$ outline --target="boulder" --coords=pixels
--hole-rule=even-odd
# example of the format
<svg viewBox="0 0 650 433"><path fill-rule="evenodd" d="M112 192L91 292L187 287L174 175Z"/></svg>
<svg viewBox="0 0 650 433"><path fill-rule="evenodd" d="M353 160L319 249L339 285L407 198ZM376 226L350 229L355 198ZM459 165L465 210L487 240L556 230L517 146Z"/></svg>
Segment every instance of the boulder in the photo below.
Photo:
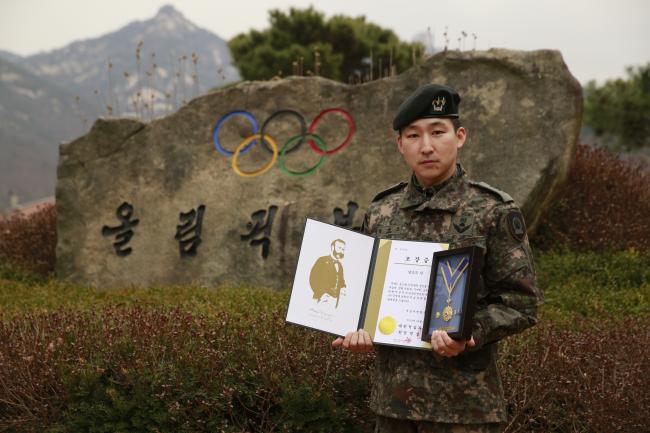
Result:
<svg viewBox="0 0 650 433"><path fill-rule="evenodd" d="M421 84L436 83L453 86L461 93L461 119L470 136L459 157L471 177L508 192L522 208L530 230L534 230L540 214L566 176L580 129L582 110L581 87L568 70L559 52L547 50L528 52L493 49L488 51L448 52L437 54L399 75L359 85L348 85L317 77L296 77L264 82L245 82L198 97L172 115L146 123L131 119L99 119L87 134L60 148L56 197L58 216L57 275L61 278L102 288L196 283L201 285L240 284L284 289L291 286L306 216L352 228L360 226L365 208L377 192L409 177L410 173L397 150L391 121L400 103ZM217 121L229 112L240 110L251 112L259 127L278 110L293 110L303 116L307 127L324 109L343 108L353 120L353 131L341 111L322 114L314 130L330 152L351 136L350 142L331 155L321 156L306 142L278 157L288 171L301 172L323 160L318 169L306 176L290 176L276 164L259 176L242 177L232 169L232 158L218 152L212 137ZM233 116L224 122L217 135L222 148L231 152L253 133L250 122L242 116ZM265 130L281 149L302 130L296 115L286 113L273 118ZM272 162L272 154L256 141L251 149L237 158L239 170L251 172Z"/></svg>

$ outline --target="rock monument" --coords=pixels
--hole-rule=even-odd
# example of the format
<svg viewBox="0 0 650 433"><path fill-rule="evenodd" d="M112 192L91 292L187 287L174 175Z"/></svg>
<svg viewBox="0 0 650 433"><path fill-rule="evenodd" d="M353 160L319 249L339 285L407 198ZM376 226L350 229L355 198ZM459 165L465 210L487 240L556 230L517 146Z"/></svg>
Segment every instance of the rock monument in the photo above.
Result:
<svg viewBox="0 0 650 433"><path fill-rule="evenodd" d="M61 144L56 197L58 215L57 276L101 288L196 283L205 285L240 284L276 288L290 288L306 216L354 229L361 224L363 212L376 192L409 177L409 172L396 149L392 118L401 101L420 85L432 82L454 86L462 96L461 119L470 136L459 157L472 179L482 180L511 194L522 208L530 229L534 230L540 214L567 173L580 128L582 107L581 87L568 70L559 51L524 52L493 49L486 52L448 52L437 54L402 74L359 85L348 85L317 77L297 77L265 82L245 82L198 97L170 116L147 123L129 119L98 120L89 133L68 144ZM323 139L300 142L303 129ZM251 134L263 128L269 142L261 143Z"/></svg>

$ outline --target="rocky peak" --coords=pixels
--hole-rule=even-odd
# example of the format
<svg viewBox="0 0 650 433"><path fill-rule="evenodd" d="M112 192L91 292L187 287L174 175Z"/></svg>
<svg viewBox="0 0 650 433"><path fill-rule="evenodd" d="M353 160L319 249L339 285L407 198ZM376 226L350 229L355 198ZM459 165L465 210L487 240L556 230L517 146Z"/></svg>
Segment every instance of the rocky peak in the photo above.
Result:
<svg viewBox="0 0 650 433"><path fill-rule="evenodd" d="M180 12L171 5L166 5L162 7L152 19L144 21L143 24L151 29L148 30L157 29L161 29L167 31L180 31L180 30L192 32L196 31L197 27L193 24Z"/></svg>
<svg viewBox="0 0 650 433"><path fill-rule="evenodd" d="M188 21L183 14L171 5L165 5L159 9L157 13L153 18L155 20L167 20L184 21Z"/></svg>

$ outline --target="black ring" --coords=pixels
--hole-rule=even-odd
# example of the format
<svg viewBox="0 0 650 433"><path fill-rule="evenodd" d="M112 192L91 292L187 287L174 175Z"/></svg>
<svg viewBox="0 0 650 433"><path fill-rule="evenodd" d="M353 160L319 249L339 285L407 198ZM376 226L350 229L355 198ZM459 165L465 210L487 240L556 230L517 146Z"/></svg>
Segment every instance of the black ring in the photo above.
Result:
<svg viewBox="0 0 650 433"><path fill-rule="evenodd" d="M264 140L265 130L270 122L277 117L282 116L288 115L293 116L297 118L300 124L301 128L301 134L302 138L291 148L287 149L285 153L289 153L297 150L300 145L306 141L307 129L304 118L301 114L294 110L286 109L282 110L279 110L275 112L265 120L260 131L261 137L260 141L261 141L263 146L269 153L273 153L272 149L269 146Z"/></svg>

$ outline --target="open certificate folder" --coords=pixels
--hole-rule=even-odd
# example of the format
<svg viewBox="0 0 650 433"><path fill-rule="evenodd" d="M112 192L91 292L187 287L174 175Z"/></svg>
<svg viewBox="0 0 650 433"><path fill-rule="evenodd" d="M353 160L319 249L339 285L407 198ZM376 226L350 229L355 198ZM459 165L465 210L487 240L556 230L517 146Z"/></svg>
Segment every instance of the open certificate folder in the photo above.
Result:
<svg viewBox="0 0 650 433"><path fill-rule="evenodd" d="M421 340L423 330L433 257L434 253L449 248L447 244L413 241L378 239L343 228L307 218L286 319L287 322L342 336L362 328L370 334L374 343L416 348L431 349L430 343Z"/></svg>

